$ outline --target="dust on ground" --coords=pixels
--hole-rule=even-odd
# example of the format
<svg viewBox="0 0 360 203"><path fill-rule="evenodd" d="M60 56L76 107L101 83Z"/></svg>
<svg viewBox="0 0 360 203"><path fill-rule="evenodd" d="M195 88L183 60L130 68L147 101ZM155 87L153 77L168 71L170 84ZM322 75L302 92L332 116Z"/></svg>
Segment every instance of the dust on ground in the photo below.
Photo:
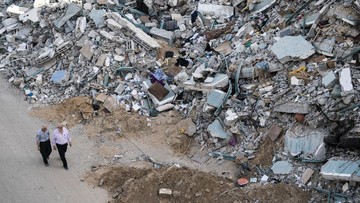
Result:
<svg viewBox="0 0 360 203"><path fill-rule="evenodd" d="M308 202L310 194L301 190L300 188L282 183L265 185L255 184L243 188L235 186L232 181L216 175L195 170L185 167L178 167L176 165L163 169L124 167L117 167L101 168L88 177L88 181L95 184L99 184L110 191L116 203L129 202L185 202L270 202L286 202L297 203ZM172 195L159 194L160 188L164 188L172 190Z"/></svg>
<svg viewBox="0 0 360 203"><path fill-rule="evenodd" d="M87 175L86 180L97 186L100 181L115 197L114 202L256 202L254 201L266 202L270 199L274 202L305 202L309 200L310 194L295 186L284 184L271 184L265 185L255 184L242 188L234 187L234 181L239 178L238 167L233 161L224 161L220 163L215 159L209 158L205 149L195 143L193 138L181 133L178 124L182 117L175 111L164 112L155 117L147 117L121 110L110 113L102 107L94 112L90 97L75 97L56 105L33 110L32 115L54 122L66 122L69 127L79 123L84 124L84 132L95 144L96 155L94 165L103 167L98 170ZM249 163L253 166L258 165L265 167L271 165L274 143L268 139L263 142L256 154L256 158ZM169 197L163 197L158 195L159 188L168 188L174 190L174 194ZM162 165L162 169L155 169L152 163L144 159L144 154Z"/></svg>

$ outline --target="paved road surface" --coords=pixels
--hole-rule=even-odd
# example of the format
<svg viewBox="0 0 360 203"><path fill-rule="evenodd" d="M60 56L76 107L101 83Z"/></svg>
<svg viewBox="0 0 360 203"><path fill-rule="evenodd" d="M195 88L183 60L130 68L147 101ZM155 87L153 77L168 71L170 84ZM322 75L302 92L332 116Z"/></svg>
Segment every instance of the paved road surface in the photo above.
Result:
<svg viewBox="0 0 360 203"><path fill-rule="evenodd" d="M0 77L0 203L33 203L52 202L90 203L97 202L102 203L108 200L106 191L98 188L94 188L80 181L80 177L83 172L84 166L80 166L83 160L89 158L88 152L92 150L84 150L86 147L79 143L79 138L73 136L74 146L67 151L67 157L69 164L69 170L62 169L62 164L57 151L53 151L50 157L50 167L45 167L42 161L40 153L37 151L34 139L36 130L44 123L28 115L28 106L21 96L21 92L9 86L6 80Z"/></svg>

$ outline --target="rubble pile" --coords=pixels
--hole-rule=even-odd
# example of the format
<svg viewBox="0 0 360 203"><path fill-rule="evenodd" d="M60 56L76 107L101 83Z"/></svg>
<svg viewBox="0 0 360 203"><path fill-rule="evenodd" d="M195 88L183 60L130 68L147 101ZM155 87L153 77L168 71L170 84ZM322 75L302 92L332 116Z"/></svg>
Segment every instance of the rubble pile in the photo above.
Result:
<svg viewBox="0 0 360 203"><path fill-rule="evenodd" d="M303 1L252 0L212 1L157 0L153 1L97 0L52 2L44 0L35 0L35 2L19 2L12 4L6 0L1 16L0 70L8 77L10 82L24 90L29 102L56 103L71 97L88 95L93 99L94 112L102 104L109 113L121 108L147 116L155 116L160 112L174 109L180 112L185 118L194 115L195 132L190 133L201 146L207 145L211 156L220 160L244 157L239 163L244 163L255 158L260 144L266 139L276 142L283 138L283 147L276 152L270 174L259 168L257 175L261 183L273 180L295 182L303 187L311 187L309 180L315 170L320 170L317 164L337 155L341 158L330 161L320 169L324 179L359 182L359 157L355 155L350 157L340 148L355 149L360 146L359 108L360 100L359 40L360 2L356 1L313 0ZM358 186L352 183L346 193L354 199ZM343 178L344 165L349 165L347 178ZM309 161L314 168L307 167Z"/></svg>

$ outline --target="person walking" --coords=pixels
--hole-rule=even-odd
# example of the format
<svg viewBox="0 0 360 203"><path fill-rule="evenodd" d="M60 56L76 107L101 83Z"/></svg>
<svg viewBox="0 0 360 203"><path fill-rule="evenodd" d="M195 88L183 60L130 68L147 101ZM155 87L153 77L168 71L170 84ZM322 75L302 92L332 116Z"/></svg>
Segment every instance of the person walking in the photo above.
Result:
<svg viewBox="0 0 360 203"><path fill-rule="evenodd" d="M41 154L43 159L44 164L47 166L49 166L48 160L51 153L52 152L50 140L50 134L47 128L47 126L42 126L37 132L36 139L35 137L36 141L37 147Z"/></svg>
<svg viewBox="0 0 360 203"><path fill-rule="evenodd" d="M63 163L63 167L67 170L68 170L68 167L67 162L65 156L65 152L67 151L67 147L69 144L70 148L72 146L71 139L70 135L68 131L64 126L63 124L58 124L56 129L54 130L53 135L53 140L52 145L53 143L53 149L55 150L57 149L59 153L59 155Z"/></svg>

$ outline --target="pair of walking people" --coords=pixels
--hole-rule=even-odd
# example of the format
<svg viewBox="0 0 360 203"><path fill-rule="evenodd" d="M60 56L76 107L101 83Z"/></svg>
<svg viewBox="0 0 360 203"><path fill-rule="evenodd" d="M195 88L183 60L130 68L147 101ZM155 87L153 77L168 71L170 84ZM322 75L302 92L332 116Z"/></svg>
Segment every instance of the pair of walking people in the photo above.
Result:
<svg viewBox="0 0 360 203"><path fill-rule="evenodd" d="M38 131L36 137L36 141L38 149L40 152L42 156L45 166L49 166L48 160L52 150L58 150L60 158L61 158L63 165L63 167L68 171L68 167L67 162L65 157L65 153L67 150L67 146L72 146L70 134L63 124L58 124L56 129L54 130L53 135L51 140L49 131L46 126L42 126Z"/></svg>

